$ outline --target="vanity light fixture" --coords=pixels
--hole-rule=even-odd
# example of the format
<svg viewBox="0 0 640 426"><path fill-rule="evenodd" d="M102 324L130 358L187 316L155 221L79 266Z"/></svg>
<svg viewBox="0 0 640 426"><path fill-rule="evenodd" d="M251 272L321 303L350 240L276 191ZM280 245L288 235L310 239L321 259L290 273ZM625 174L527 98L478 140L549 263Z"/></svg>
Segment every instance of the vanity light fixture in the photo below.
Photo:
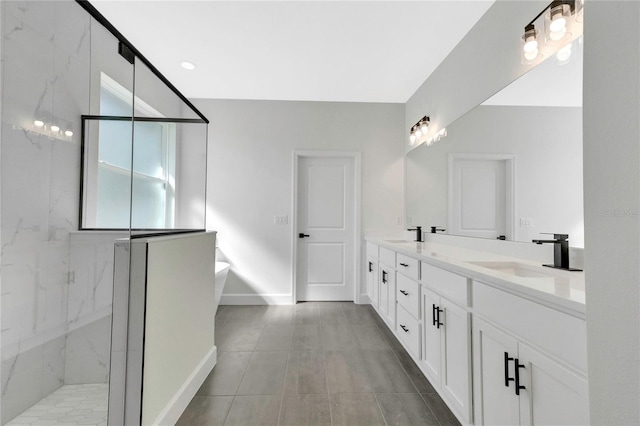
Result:
<svg viewBox="0 0 640 426"><path fill-rule="evenodd" d="M23 128L31 133L37 134L43 136L64 141L71 141L74 134L71 123L70 123L63 119L55 117L53 118L49 118L45 121L41 119L33 119L33 127L30 126ZM49 120L55 121L59 124L53 124L49 122Z"/></svg>
<svg viewBox="0 0 640 426"><path fill-rule="evenodd" d="M549 37L553 40L559 40L566 34L567 30L567 20L565 16L564 9L565 5L560 2L553 2L557 4L551 7L550 12L550 17L548 26L549 30L548 29Z"/></svg>
<svg viewBox="0 0 640 426"><path fill-rule="evenodd" d="M409 139L412 147L415 143L420 143L421 138L426 136L428 132L429 128L430 121L429 117L425 116L415 124L411 127Z"/></svg>
<svg viewBox="0 0 640 426"><path fill-rule="evenodd" d="M523 50L523 54L526 60L532 61L537 58L539 54L538 44L537 37L537 31L532 23L525 27L525 33L523 37L523 43L524 41Z"/></svg>
<svg viewBox="0 0 640 426"><path fill-rule="evenodd" d="M532 63L540 59L545 55L552 55L558 52L558 59L565 62L570 56L570 48L562 53L558 51L582 33L582 15L584 0L554 0L528 24L524 28L524 34L522 38L522 57L523 63ZM542 33L539 28L545 28Z"/></svg>

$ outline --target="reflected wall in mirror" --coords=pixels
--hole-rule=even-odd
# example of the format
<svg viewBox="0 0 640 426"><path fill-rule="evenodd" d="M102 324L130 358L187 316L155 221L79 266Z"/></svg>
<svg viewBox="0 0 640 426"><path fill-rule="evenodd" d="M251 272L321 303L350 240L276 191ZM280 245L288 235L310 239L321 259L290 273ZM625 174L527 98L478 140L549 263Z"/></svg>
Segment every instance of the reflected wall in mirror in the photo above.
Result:
<svg viewBox="0 0 640 426"><path fill-rule="evenodd" d="M541 233L567 233L572 247L584 247L582 151L582 46L580 39L573 42L569 60L561 60L554 56L546 60L447 127L449 136L441 142L431 146L421 145L408 153L406 159L406 223L411 226L421 225L427 230L434 225L451 229L453 217L463 222L457 235L480 236L487 222L478 220L491 209L481 208L483 203L491 205L499 202L477 190L481 180L492 182L493 177L484 172L475 172L456 180L454 173L450 168L454 158L466 157L475 158L492 157L513 158L513 191L509 194L509 185L497 191L506 191L506 211L504 215L505 229L507 240L529 242L533 239L542 238ZM477 195L476 206L470 208L464 198L452 197L454 182L468 182L468 193ZM501 234L489 235L485 233L486 238L496 238Z"/></svg>

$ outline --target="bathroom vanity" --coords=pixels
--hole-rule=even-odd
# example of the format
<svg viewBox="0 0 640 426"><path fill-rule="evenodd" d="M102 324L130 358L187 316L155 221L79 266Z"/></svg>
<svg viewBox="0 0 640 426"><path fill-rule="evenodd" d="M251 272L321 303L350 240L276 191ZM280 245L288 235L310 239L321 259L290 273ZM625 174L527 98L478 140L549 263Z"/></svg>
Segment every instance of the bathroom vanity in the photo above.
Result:
<svg viewBox="0 0 640 426"><path fill-rule="evenodd" d="M589 424L586 341L584 273L556 270L531 261L443 244L397 240L368 239L366 245L367 294L372 305L411 356L449 407L463 424Z"/></svg>

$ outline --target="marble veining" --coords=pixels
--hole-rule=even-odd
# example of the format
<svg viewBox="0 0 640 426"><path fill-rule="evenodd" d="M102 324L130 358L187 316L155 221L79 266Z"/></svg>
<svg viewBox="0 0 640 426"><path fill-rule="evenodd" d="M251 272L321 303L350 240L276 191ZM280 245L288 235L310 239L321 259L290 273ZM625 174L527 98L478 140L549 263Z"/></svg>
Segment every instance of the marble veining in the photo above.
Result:
<svg viewBox="0 0 640 426"><path fill-rule="evenodd" d="M108 384L83 384L81 385L65 385L25 411L8 423L9 426L56 425L62 425L69 426L84 425L107 426Z"/></svg>
<svg viewBox="0 0 640 426"><path fill-rule="evenodd" d="M51 2L15 1L1 3L3 46L1 156L0 178L2 194L0 233L2 284L2 424L65 384L66 359L68 355L70 307L76 308L84 301L85 310L75 309L72 318L79 318L75 327L80 328L110 314L110 300L107 287L109 262L108 250L100 251L99 256L107 256L96 267L96 275L87 275L85 281L70 288L73 262L70 235L78 226L80 163L80 115L88 111L91 91L91 19L73 0ZM74 346L71 358L82 361L93 352L103 354L110 335L107 330L98 343L87 331L75 333L72 339ZM74 131L73 137L62 140L35 131L34 123L36 119ZM102 355L94 362L100 366L100 376L104 382L106 358ZM75 292L81 284L88 289L79 299ZM87 369L91 362L77 363ZM96 326L104 332L103 322ZM84 375L74 374L78 381ZM99 239L95 244L107 245Z"/></svg>

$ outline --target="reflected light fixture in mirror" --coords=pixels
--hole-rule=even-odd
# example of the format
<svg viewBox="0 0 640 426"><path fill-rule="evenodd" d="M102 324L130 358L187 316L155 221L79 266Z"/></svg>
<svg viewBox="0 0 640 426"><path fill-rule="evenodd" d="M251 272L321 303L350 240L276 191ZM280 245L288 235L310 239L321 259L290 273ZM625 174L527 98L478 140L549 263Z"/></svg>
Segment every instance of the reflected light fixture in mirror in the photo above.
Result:
<svg viewBox="0 0 640 426"><path fill-rule="evenodd" d="M567 61L571 54L571 48L562 50L572 41L582 34L582 21L584 0L554 0L528 24L524 28L524 34L521 39L521 45L522 63L531 64L551 55L558 53L558 60ZM540 28L544 28L544 32L537 31Z"/></svg>
<svg viewBox="0 0 640 426"><path fill-rule="evenodd" d="M443 137L447 136L447 129L443 128L436 132L431 131L431 135L429 135L430 123L430 119L428 116L424 116L415 124L411 127L409 139L411 148L414 148L424 143L428 146L430 146L434 143L440 141Z"/></svg>
<svg viewBox="0 0 640 426"><path fill-rule="evenodd" d="M409 135L410 145L413 146L418 145L423 142L422 138L427 136L429 130L430 118L427 116L422 117L417 123L412 126L410 130L410 137Z"/></svg>

